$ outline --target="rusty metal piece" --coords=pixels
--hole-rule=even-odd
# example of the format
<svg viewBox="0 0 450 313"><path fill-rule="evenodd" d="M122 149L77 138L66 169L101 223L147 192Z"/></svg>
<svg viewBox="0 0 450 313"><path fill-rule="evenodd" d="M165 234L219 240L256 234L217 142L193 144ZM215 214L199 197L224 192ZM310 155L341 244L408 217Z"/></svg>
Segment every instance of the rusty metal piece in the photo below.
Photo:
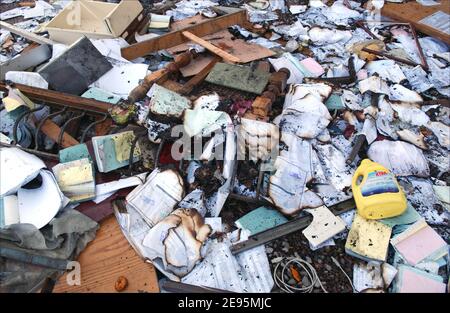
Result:
<svg viewBox="0 0 450 313"><path fill-rule="evenodd" d="M414 66L421 65L419 64L409 60L397 57L388 53L389 52L373 50L365 47L361 49L363 50L362 51L368 52L368 53L394 60L395 61L403 63L409 65Z"/></svg>
<svg viewBox="0 0 450 313"><path fill-rule="evenodd" d="M109 117L107 116L109 115L105 114L103 119L96 121L87 126L82 135L80 141L80 143L83 143L85 139L86 136L91 128L94 127L99 124L103 123Z"/></svg>
<svg viewBox="0 0 450 313"><path fill-rule="evenodd" d="M409 23L409 24L413 38L414 38L419 54L421 61L423 69L428 72L429 70L429 68L426 59L424 55L423 50L419 41L418 38L414 25L411 23Z"/></svg>
<svg viewBox="0 0 450 313"><path fill-rule="evenodd" d="M41 120L38 125L35 132L35 148L33 149L38 150L39 148L39 144L38 135L40 131L40 130L46 121L47 120L52 119L52 118L64 113L67 111L67 107L64 108L58 111L48 115Z"/></svg>
<svg viewBox="0 0 450 313"><path fill-rule="evenodd" d="M65 129L72 121L79 119L85 116L86 114L87 113L83 111L78 115L71 118L67 121L66 122L61 128L60 132L58 136L57 144L60 146L62 146L62 141Z"/></svg>
<svg viewBox="0 0 450 313"><path fill-rule="evenodd" d="M251 236L246 240L233 245L231 248L231 252L235 255L241 252L248 250L257 246L262 245L277 239L294 232L299 231L308 227L312 220L312 216L308 215L303 217L297 218L259 233L255 234ZM356 206L353 199L350 199L332 206L329 209L336 215L344 213L351 210L355 208Z"/></svg>
<svg viewBox="0 0 450 313"><path fill-rule="evenodd" d="M346 85L354 83L357 79L356 74L354 63L354 58L353 56L349 58L348 62L348 66L349 76L340 77L336 77L326 78L328 77L320 78L308 78L308 80L315 81L322 81L330 83L334 85L339 85L344 84Z"/></svg>
<svg viewBox="0 0 450 313"><path fill-rule="evenodd" d="M380 56L409 65L414 66L421 65L423 69L428 72L429 68L425 57L423 53L423 50L418 39L416 31L414 25L411 23L386 22L380 22L380 24L397 25L406 25L410 28L412 36L415 41L418 52L421 60L421 64L418 64L414 62L401 58L391 55L385 52L372 50L372 49L364 48L361 50L378 56ZM361 28L373 38L379 40L377 36L371 32L369 28L364 24L368 23L361 20L354 23Z"/></svg>
<svg viewBox="0 0 450 313"><path fill-rule="evenodd" d="M372 33L370 29L365 25L363 21L359 20L355 22L356 25L361 28L374 39L379 40L379 39L376 35Z"/></svg>
<svg viewBox="0 0 450 313"><path fill-rule="evenodd" d="M15 143L18 143L17 134L17 130L18 126L22 119L23 119L27 116L33 113L41 110L45 108L45 106L42 106L35 108L22 113L16 120L13 127L13 138Z"/></svg>

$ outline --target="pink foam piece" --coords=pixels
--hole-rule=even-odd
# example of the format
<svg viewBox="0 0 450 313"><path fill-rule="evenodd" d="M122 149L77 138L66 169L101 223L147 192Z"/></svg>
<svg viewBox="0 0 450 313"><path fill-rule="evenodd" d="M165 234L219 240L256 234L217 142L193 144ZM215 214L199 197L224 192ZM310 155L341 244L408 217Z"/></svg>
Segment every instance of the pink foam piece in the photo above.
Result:
<svg viewBox="0 0 450 313"><path fill-rule="evenodd" d="M427 226L395 245L395 248L399 251L409 264L415 265L430 255L446 245L446 242L429 226Z"/></svg>
<svg viewBox="0 0 450 313"><path fill-rule="evenodd" d="M299 62L306 68L306 69L312 73L313 73L318 76L322 75L324 72L324 70L322 66L312 58L307 58Z"/></svg>
<svg viewBox="0 0 450 313"><path fill-rule="evenodd" d="M363 69L361 69L361 70L357 72L357 79L359 80L363 80L367 78L368 78L368 74L367 70Z"/></svg>
<svg viewBox="0 0 450 313"><path fill-rule="evenodd" d="M444 283L437 281L425 276L410 270L404 270L402 277L402 285L400 289L399 288L399 293L445 293L446 287Z"/></svg>

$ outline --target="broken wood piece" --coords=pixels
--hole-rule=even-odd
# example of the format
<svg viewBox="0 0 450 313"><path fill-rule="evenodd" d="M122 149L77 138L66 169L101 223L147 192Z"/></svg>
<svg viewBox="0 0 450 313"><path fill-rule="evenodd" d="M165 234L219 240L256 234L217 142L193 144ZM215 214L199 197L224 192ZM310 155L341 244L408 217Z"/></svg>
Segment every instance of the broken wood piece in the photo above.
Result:
<svg viewBox="0 0 450 313"><path fill-rule="evenodd" d="M166 80L160 85L168 89L177 93L180 93L183 87L183 85L175 81L171 80Z"/></svg>
<svg viewBox="0 0 450 313"><path fill-rule="evenodd" d="M124 38L133 37L139 27L140 22L144 20L143 8L139 1L120 1L120 3L102 3L98 1L73 1L64 7L52 20L47 23L45 28L49 33L50 37L54 40L67 45L71 45L82 37L95 38L113 38L120 37ZM78 19L82 18L80 22L73 22L75 13Z"/></svg>
<svg viewBox="0 0 450 313"><path fill-rule="evenodd" d="M37 35L19 28L6 22L0 21L0 24L1 28L5 29L15 34L20 36L37 43L51 45L56 44L56 42L52 40L42 36Z"/></svg>
<svg viewBox="0 0 450 313"><path fill-rule="evenodd" d="M197 74L193 77L185 84L184 85L180 92L183 95L189 94L193 89L196 86L202 82L203 82L211 70L220 59L219 57L214 57L209 63L206 67L205 67Z"/></svg>
<svg viewBox="0 0 450 313"><path fill-rule="evenodd" d="M270 72L270 68L271 66L270 62L266 61L259 61L257 65L256 69L259 70L267 72Z"/></svg>
<svg viewBox="0 0 450 313"><path fill-rule="evenodd" d="M185 37L198 44L215 54L223 58L223 59L232 63L239 63L240 59L219 48L215 46L203 39L187 31L183 31L182 33Z"/></svg>
<svg viewBox="0 0 450 313"><path fill-rule="evenodd" d="M174 61L167 64L164 68L154 72L150 74L145 77L143 82L133 89L130 93L128 97L128 103L134 103L144 98L154 83L158 83L161 84L167 80L168 80L170 74L179 71L179 69L189 64L193 58L197 55L194 49L186 52L175 57Z"/></svg>
<svg viewBox="0 0 450 313"><path fill-rule="evenodd" d="M282 68L276 72L272 73L272 74L269 80L270 85L274 85L278 88L279 92L280 93L284 93L285 90L287 85L287 81L290 77L290 73L289 69L285 68Z"/></svg>
<svg viewBox="0 0 450 313"><path fill-rule="evenodd" d="M161 83L168 79L169 71L167 68L163 68L152 73L146 76L141 84L140 84L133 89L128 96L128 103L134 103L144 98L151 87L154 83Z"/></svg>
<svg viewBox="0 0 450 313"><path fill-rule="evenodd" d="M191 77L196 75L202 71L205 67L207 67L216 56L213 55L208 53L209 54L204 54L200 55L189 63L187 66L180 68L180 73L181 73L183 77Z"/></svg>
<svg viewBox="0 0 450 313"><path fill-rule="evenodd" d="M132 60L146 55L150 53L175 46L190 40L182 35L182 31L187 31L197 36L202 37L222 30L234 25L239 25L246 20L246 10L238 9L236 11L210 20L208 20L186 28L165 34L156 38L144 41L134 44L122 49L121 52L122 56L128 60Z"/></svg>
<svg viewBox="0 0 450 313"><path fill-rule="evenodd" d="M265 120L269 114L270 111L272 107L272 100L268 98L264 97L256 97L255 101L253 101L251 110L246 112L244 115L245 118L260 120Z"/></svg>
<svg viewBox="0 0 450 313"><path fill-rule="evenodd" d="M271 110L273 103L280 94L283 93L286 87L288 79L290 75L290 71L286 68L281 68L279 71L272 73L269 79L269 84L266 88L266 91L263 92L262 96L257 97L252 104L250 111L246 112L245 117L250 119L266 121Z"/></svg>
<svg viewBox="0 0 450 313"><path fill-rule="evenodd" d="M184 283L167 280L164 280L161 284L160 286L163 290L174 293L233 293L230 291L226 290L207 287L203 287Z"/></svg>
<svg viewBox="0 0 450 313"><path fill-rule="evenodd" d="M128 282L128 286L124 292L159 292L158 282L155 269L152 265L146 262L136 253L123 234L121 229L115 217L111 216L100 223L100 227L94 239L81 253L77 260L81 265L83 273L81 276L81 284L77 285L68 285L67 280L70 271L59 278L53 291L54 293L69 292L73 293L84 292L116 292L115 285L118 276L123 276L127 278Z"/></svg>
<svg viewBox="0 0 450 313"><path fill-rule="evenodd" d="M242 39L235 37L227 28L222 30L205 36L198 36L215 46L232 54L236 57L240 59L240 63L246 63L274 56L275 52L260 45L254 43L250 43ZM182 44L166 49L170 54L177 54L188 50L190 47L187 42Z"/></svg>
<svg viewBox="0 0 450 313"><path fill-rule="evenodd" d="M103 116L113 105L110 103L68 94L50 90L14 83L13 87L17 88L31 100L37 102L42 102L60 107L67 107L88 112L95 114L99 114ZM0 91L8 91L7 84L4 82L0 82Z"/></svg>

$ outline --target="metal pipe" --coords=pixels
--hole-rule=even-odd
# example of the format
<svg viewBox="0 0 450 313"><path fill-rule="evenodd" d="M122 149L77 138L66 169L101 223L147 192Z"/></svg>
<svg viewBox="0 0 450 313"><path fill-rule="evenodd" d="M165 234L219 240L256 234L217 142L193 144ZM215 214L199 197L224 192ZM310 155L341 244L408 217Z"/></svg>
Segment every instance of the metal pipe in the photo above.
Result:
<svg viewBox="0 0 450 313"><path fill-rule="evenodd" d="M39 146L38 133L39 135L40 130L44 124L46 120L50 119L60 114L64 114L67 109L67 107L63 108L63 109L48 115L40 121L37 128L35 132L35 150L38 150Z"/></svg>
<svg viewBox="0 0 450 313"><path fill-rule="evenodd" d="M70 118L61 128L60 132L58 136L57 144L60 146L62 146L61 144L62 142L65 129L72 121L79 119L86 115L86 112L83 111L82 113L77 116Z"/></svg>

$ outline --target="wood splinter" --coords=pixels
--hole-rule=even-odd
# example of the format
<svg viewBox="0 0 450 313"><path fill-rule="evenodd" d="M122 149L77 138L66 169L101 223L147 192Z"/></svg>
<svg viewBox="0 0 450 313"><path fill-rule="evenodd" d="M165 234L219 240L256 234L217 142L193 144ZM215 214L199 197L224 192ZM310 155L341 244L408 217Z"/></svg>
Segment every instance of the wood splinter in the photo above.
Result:
<svg viewBox="0 0 450 313"><path fill-rule="evenodd" d="M239 58L230 54L227 52L217 47L205 40L187 31L182 31L182 35L188 39L200 45L211 52L221 57L226 61L233 63L239 63L241 62Z"/></svg>

